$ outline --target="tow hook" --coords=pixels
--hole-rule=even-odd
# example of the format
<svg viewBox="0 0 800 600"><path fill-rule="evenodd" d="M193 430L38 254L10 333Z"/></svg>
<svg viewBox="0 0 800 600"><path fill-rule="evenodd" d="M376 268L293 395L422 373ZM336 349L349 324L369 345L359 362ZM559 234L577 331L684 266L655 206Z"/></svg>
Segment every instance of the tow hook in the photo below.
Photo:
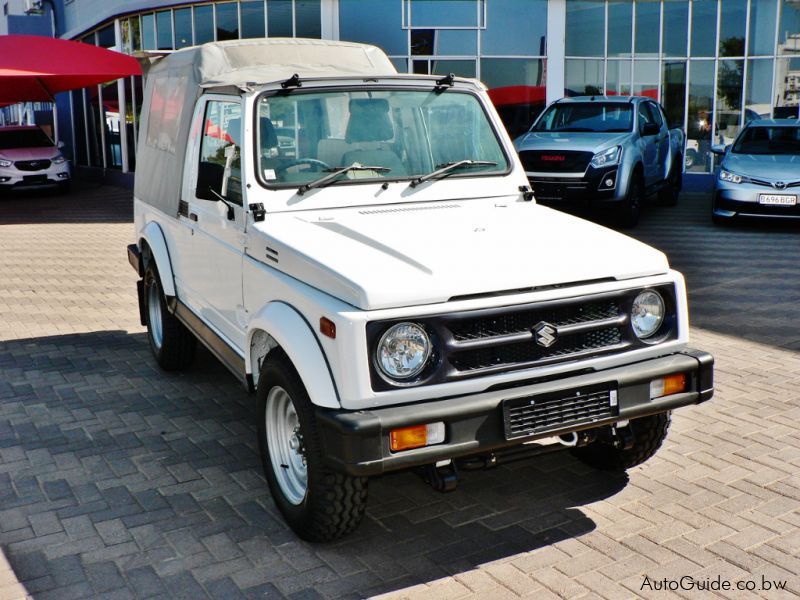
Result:
<svg viewBox="0 0 800 600"><path fill-rule="evenodd" d="M447 460L424 466L421 473L423 480L431 486L436 491L444 493L454 491L458 483L458 472L455 462L451 460Z"/></svg>
<svg viewBox="0 0 800 600"><path fill-rule="evenodd" d="M612 446L618 450L628 450L632 448L634 444L634 437L630 427L627 425L622 427L614 426L611 427L612 431Z"/></svg>

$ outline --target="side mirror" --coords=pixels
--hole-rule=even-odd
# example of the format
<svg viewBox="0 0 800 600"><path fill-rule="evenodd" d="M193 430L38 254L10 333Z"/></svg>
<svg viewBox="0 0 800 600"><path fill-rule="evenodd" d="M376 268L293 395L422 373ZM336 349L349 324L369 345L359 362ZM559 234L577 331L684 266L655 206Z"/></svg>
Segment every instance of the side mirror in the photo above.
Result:
<svg viewBox="0 0 800 600"><path fill-rule="evenodd" d="M195 194L198 199L214 201L218 201L221 196L224 171L223 165L209 162L200 162L198 168L197 184Z"/></svg>
<svg viewBox="0 0 800 600"><path fill-rule="evenodd" d="M660 132L660 127L655 123L645 123L641 128L641 135L644 137L648 137L658 135Z"/></svg>
<svg viewBox="0 0 800 600"><path fill-rule="evenodd" d="M725 145L719 144L713 144L711 147L711 152L716 155L724 155L726 152L727 148Z"/></svg>

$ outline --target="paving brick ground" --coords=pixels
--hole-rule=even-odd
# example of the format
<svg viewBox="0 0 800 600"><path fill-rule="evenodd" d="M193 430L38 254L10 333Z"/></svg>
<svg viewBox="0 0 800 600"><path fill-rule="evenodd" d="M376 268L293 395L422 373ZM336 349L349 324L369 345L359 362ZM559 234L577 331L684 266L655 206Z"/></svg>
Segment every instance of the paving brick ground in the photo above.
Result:
<svg viewBox="0 0 800 600"><path fill-rule="evenodd" d="M367 518L358 533L335 544L316 546L299 541L284 525L266 489L255 448L254 401L215 360L204 351L191 371L179 375L163 373L155 366L137 318L133 274L123 250L132 237L130 193L112 188L83 188L66 197L22 196L0 201L0 599L33 598L329 598L386 595L394 598L665 597L642 585L646 575L652 581L680 576L754 582L758 591L722 593L733 598L796 597L800 591L800 330L799 227L749 224L720 230L709 225L707 197L687 194L676 209L652 208L633 234L664 249L690 282L695 344L717 357L717 395L711 402L676 413L668 442L655 458L621 478L598 474L562 452L488 471L466 473L457 492L439 496L410 473L373 480ZM762 591L762 580L786 580L789 592Z"/></svg>

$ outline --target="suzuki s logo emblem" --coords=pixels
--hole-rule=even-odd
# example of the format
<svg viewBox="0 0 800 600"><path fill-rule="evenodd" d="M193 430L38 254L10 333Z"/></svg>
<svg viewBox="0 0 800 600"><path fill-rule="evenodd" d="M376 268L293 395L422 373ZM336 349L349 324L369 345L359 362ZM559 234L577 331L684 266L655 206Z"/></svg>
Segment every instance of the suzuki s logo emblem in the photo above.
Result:
<svg viewBox="0 0 800 600"><path fill-rule="evenodd" d="M556 327L546 322L539 322L533 329L534 339L537 345L548 348L554 344L557 340L557 331Z"/></svg>
<svg viewBox="0 0 800 600"><path fill-rule="evenodd" d="M564 155L541 155L540 157L542 161L562 162L566 160Z"/></svg>
<svg viewBox="0 0 800 600"><path fill-rule="evenodd" d="M787 185L785 182L779 181L778 182L774 182L773 185L776 189L785 189Z"/></svg>

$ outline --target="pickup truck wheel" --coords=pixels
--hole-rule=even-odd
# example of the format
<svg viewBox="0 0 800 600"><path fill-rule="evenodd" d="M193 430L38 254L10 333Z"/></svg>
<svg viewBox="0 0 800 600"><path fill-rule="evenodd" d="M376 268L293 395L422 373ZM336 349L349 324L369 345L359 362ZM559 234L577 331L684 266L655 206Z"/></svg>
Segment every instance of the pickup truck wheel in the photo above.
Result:
<svg viewBox="0 0 800 600"><path fill-rule="evenodd" d="M196 338L176 317L168 312L165 297L161 288L160 279L155 263L151 261L146 270L144 280L144 289L146 306L145 310L148 339L153 354L160 366L167 371L174 371L186 369L193 361L196 345Z"/></svg>
<svg viewBox="0 0 800 600"><path fill-rule="evenodd" d="M623 471L643 463L654 455L666 438L671 419L670 412L659 414L632 420L628 425L633 436L633 445L628 449L618 449L608 443L601 441L597 441L584 446L571 449L572 454L584 463L597 469Z"/></svg>
<svg viewBox="0 0 800 600"><path fill-rule="evenodd" d="M665 206L675 206L678 202L679 195L682 187L682 168L679 162L676 161L672 167L668 179L667 185L659 191L658 197L659 203Z"/></svg>
<svg viewBox="0 0 800 600"><path fill-rule="evenodd" d="M291 363L282 352L267 359L262 368L257 392L259 412L258 429L258 442L265 475L276 505L292 529L303 539L315 542L331 541L352 532L362 521L366 506L368 478L351 476L331 469L324 464L322 445L313 407L302 381Z"/></svg>
<svg viewBox="0 0 800 600"><path fill-rule="evenodd" d="M638 223L644 194L644 189L641 178L634 176L629 185L628 194L621 204L618 220L621 227L626 228L634 227Z"/></svg>

